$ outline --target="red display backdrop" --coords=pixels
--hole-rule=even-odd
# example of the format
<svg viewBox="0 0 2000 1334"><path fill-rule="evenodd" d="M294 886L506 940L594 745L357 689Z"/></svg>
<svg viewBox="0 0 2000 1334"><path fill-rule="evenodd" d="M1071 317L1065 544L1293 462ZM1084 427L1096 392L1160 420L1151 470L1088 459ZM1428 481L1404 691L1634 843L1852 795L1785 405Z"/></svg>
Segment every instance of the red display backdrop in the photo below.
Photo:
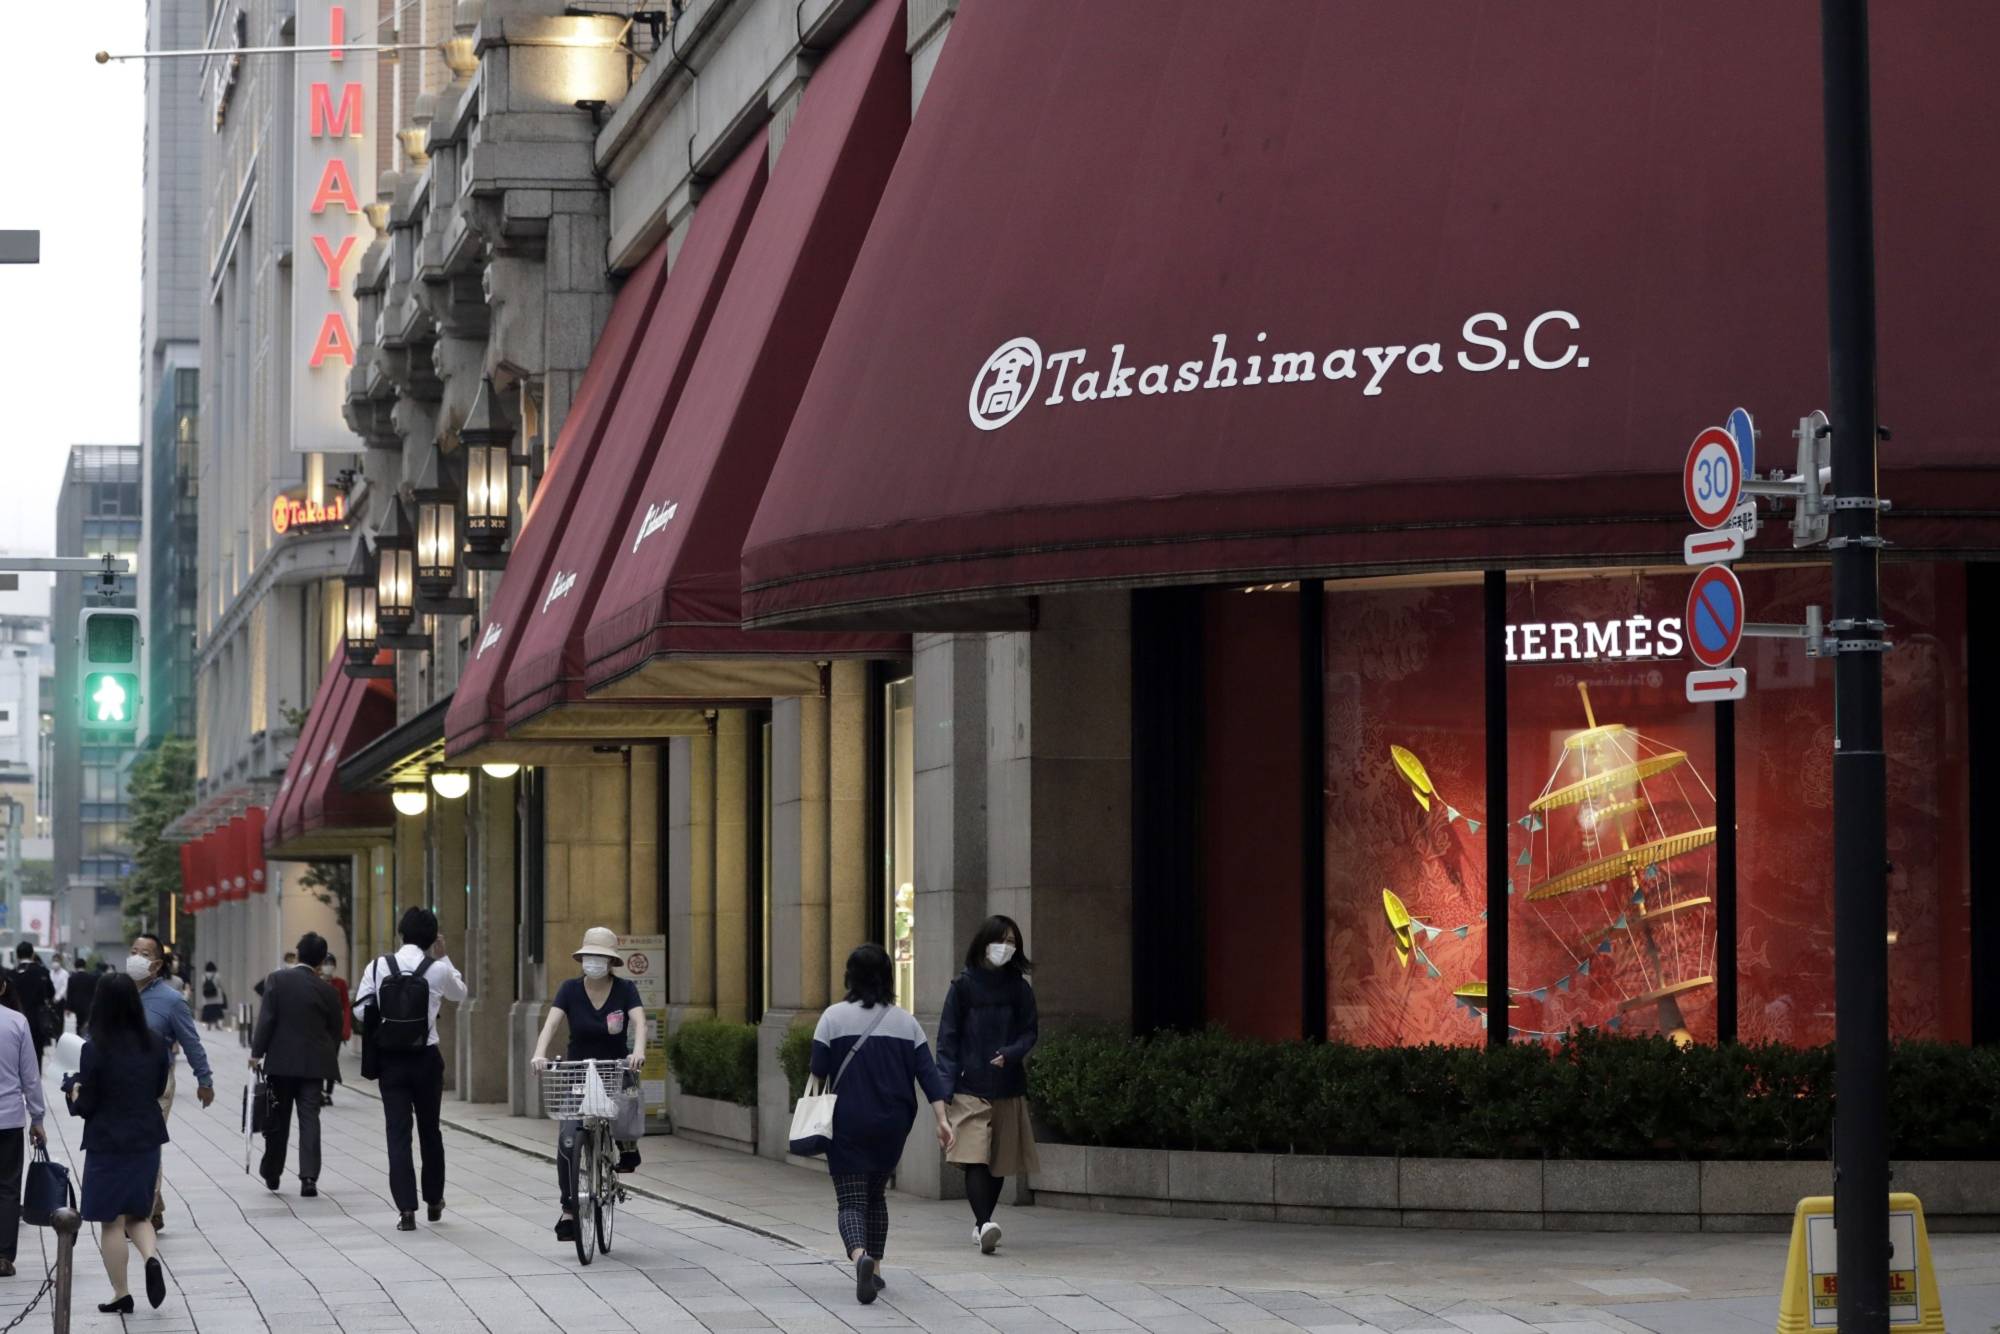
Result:
<svg viewBox="0 0 2000 1334"><path fill-rule="evenodd" d="M1713 847L1701 833L1715 824L1712 711L1686 703L1680 682L1689 665L1677 626L1685 575L1523 581L1509 590L1509 842L1513 1025L1524 1034L1555 1034L1579 1024L1651 1033L1673 1023L1647 995L1677 986L1678 1021L1698 1040L1714 1038L1715 958ZM1460 990L1485 981L1485 806L1481 596L1473 585L1327 594L1327 835L1329 1036L1374 1044L1483 1041L1483 998ZM1739 1034L1746 1041L1826 1042L1832 1039L1831 808L1831 664L1807 658L1799 640L1754 640L1738 663L1750 669L1751 697L1737 707ZM1885 687L1890 759L1891 1026L1898 1036L1968 1037L1969 986L1963 568L1953 564L1889 566L1882 581L1894 640ZM1790 622L1827 595L1823 570L1745 570L1751 620ZM1661 771L1616 793L1535 812L1533 803L1614 767L1659 762ZM1630 848L1645 849L1618 873L1545 897L1561 878ZM1567 744L1593 721L1624 728L1587 748Z"/></svg>

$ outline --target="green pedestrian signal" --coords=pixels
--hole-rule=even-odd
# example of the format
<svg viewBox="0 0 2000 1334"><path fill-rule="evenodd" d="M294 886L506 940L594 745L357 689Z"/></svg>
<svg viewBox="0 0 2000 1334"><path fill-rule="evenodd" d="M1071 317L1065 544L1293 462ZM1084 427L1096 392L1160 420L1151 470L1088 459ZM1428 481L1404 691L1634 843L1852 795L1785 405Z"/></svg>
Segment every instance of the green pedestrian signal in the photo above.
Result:
<svg viewBox="0 0 2000 1334"><path fill-rule="evenodd" d="M83 611L77 631L81 650L79 702L82 726L86 734L128 733L136 728L141 701L140 648L142 641L139 615L135 610L115 608L90 608Z"/></svg>
<svg viewBox="0 0 2000 1334"><path fill-rule="evenodd" d="M85 680L85 722L101 726L129 726L133 723L138 691L137 677L128 673L101 672L88 675Z"/></svg>

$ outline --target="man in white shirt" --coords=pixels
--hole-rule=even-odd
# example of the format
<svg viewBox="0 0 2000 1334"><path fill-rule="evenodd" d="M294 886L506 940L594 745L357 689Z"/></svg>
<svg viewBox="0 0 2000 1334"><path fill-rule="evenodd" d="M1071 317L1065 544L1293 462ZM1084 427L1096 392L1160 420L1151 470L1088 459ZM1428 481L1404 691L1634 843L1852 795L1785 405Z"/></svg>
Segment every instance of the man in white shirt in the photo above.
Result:
<svg viewBox="0 0 2000 1334"><path fill-rule="evenodd" d="M370 1012L384 983L399 973L420 976L428 988L428 1042L396 1050L385 1040L379 1041L379 1089L384 1111L392 1197L399 1212L398 1230L414 1231L419 1190L410 1137L413 1122L422 1153L422 1196L431 1223L441 1220L444 1210L445 1161L440 1122L444 1066L438 1043L436 1020L442 1001L463 1002L468 995L464 980L445 952L434 913L415 906L404 913L398 928L404 944L394 955L396 970L389 969L385 956L369 963L353 995L353 1012L370 1033ZM378 1012L373 1028L379 1032L383 1018Z"/></svg>

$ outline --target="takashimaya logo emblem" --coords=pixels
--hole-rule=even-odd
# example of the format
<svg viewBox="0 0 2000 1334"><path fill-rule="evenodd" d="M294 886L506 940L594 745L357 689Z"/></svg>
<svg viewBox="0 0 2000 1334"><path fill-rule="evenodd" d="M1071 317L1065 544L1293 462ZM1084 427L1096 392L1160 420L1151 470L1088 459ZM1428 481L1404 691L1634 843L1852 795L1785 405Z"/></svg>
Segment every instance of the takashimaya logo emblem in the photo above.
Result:
<svg viewBox="0 0 2000 1334"><path fill-rule="evenodd" d="M504 632L504 627L498 623L489 623L482 634L479 646L475 654L475 659L483 657L485 651L499 642Z"/></svg>
<svg viewBox="0 0 2000 1334"><path fill-rule="evenodd" d="M974 380L968 402L971 421L982 430L994 430L1010 422L1028 404L1039 382L1044 359L1038 343L1031 338L1021 337L1008 341L990 355Z"/></svg>
<svg viewBox="0 0 2000 1334"><path fill-rule="evenodd" d="M651 535L665 528L677 512L677 502L670 502L663 506L649 504L631 549L635 554L643 540Z"/></svg>
<svg viewBox="0 0 2000 1334"><path fill-rule="evenodd" d="M1035 339L1019 336L1000 345L984 362L971 384L967 411L976 428L990 432L1006 425L1027 408L1048 380L1040 406L1051 409L1122 399L1236 389L1275 392L1263 386L1289 386L1348 381L1362 397L1378 397L1421 382L1421 377L1457 373L1583 370L1591 365L1578 340L1582 321L1571 311L1550 308L1525 320L1515 334L1506 314L1481 310L1463 321L1455 339L1327 347L1316 338L1266 332L1212 333L1207 347L1141 348L1117 341L1101 352L1082 346L1045 353Z"/></svg>
<svg viewBox="0 0 2000 1334"><path fill-rule="evenodd" d="M566 596L573 588L577 578L576 572L566 572L558 571L553 579L549 590L541 609L544 614L550 605Z"/></svg>

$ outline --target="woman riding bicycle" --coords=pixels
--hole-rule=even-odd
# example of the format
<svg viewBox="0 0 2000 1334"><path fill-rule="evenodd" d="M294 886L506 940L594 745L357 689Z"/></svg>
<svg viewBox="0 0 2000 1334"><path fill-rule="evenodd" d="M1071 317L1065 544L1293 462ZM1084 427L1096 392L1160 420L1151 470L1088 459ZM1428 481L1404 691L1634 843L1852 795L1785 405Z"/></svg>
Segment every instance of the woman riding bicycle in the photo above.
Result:
<svg viewBox="0 0 2000 1334"><path fill-rule="evenodd" d="M646 1014L636 985L611 973L622 961L613 930L596 926L586 931L582 943L572 956L581 964L581 976L565 980L556 992L546 1023L538 1036L532 1060L538 1072L549 1062L546 1054L560 1022L568 1021L569 1037L565 1060L618 1061L635 1071L643 1065L646 1037ZM560 1122L557 1165L562 1211L554 1230L558 1239L575 1241L577 1224L573 1165L581 1122L569 1118ZM626 1172L637 1165L637 1150L623 1144L619 1170Z"/></svg>

